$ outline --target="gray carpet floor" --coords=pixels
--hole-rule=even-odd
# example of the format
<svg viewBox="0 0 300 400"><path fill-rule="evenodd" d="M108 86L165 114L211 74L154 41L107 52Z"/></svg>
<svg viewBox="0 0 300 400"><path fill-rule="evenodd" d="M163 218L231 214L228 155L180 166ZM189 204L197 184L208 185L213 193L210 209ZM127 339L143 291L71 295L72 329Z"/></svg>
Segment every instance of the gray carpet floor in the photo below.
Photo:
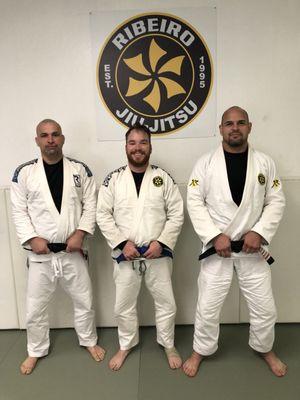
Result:
<svg viewBox="0 0 300 400"><path fill-rule="evenodd" d="M173 371L169 370L163 350L155 341L155 329L151 327L141 328L139 345L132 351L121 370L117 372L109 371L108 361L118 348L116 328L99 329L100 344L107 349L106 359L100 364L93 361L86 350L78 346L76 334L73 329L57 329L51 331L51 351L48 356L40 360L33 374L29 376L22 376L19 372L19 364L26 356L26 335L24 331L12 330L0 330L0 400L137 400L187 400L191 399L210 400L300 400L300 324L281 324L276 327L276 340L274 349L288 365L288 374L283 378L275 378L263 361L248 346L248 324L221 326L219 349L216 354L206 359L202 364L198 375L194 378L187 378L181 370ZM176 326L176 345L185 360L190 353L192 342L193 326Z"/></svg>

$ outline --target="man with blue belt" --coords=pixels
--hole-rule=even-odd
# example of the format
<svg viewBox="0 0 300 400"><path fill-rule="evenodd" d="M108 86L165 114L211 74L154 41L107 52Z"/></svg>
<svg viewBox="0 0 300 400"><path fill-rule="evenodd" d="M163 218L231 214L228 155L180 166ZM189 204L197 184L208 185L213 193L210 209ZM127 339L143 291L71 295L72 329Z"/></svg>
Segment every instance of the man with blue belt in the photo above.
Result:
<svg viewBox="0 0 300 400"><path fill-rule="evenodd" d="M115 170L106 177L100 189L99 194L97 212L97 222L112 251L114 262L114 279L116 287L116 294L115 313L117 320L120 349L109 362L110 368L115 371L120 369L130 351L138 342L138 323L136 305L143 275L146 284L154 300L157 335L157 342L164 347L170 367L174 369L179 368L182 363L181 359L174 346L174 328L176 308L173 293L171 280L172 264L172 253L183 222L183 202L177 186L169 174L159 167L148 164L152 148L150 131L145 127L137 125L129 129L126 134L126 153L128 161L128 165Z"/></svg>
<svg viewBox="0 0 300 400"><path fill-rule="evenodd" d="M96 204L94 176L86 165L78 161L63 156L62 149L65 140L60 126L55 120L45 119L38 124L36 130L36 142L41 152L41 158L33 160L19 166L13 175L11 190L12 214L16 227L17 234L21 243L28 251L28 282L26 302L26 319L28 356L20 367L22 374L28 375L33 371L39 358L47 356L49 348L49 325L47 308L58 282L71 297L74 308L74 324L80 344L85 347L96 361L102 361L105 351L97 345L97 334L94 319L94 311L92 307L92 290L86 262L82 252L83 240L85 235L94 233Z"/></svg>

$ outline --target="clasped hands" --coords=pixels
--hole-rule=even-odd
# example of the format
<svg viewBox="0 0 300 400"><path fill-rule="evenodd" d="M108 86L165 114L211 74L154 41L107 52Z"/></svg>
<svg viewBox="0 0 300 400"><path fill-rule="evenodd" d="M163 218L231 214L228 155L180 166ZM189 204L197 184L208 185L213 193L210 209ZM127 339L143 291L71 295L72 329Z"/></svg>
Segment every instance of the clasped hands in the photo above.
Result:
<svg viewBox="0 0 300 400"><path fill-rule="evenodd" d="M141 255L146 258L147 259L154 259L160 257L162 252L162 248L161 244L157 241L155 240L150 243L149 247L146 252ZM128 240L125 245L122 251L126 260L130 261L141 256L137 249L135 244L132 241Z"/></svg>
<svg viewBox="0 0 300 400"><path fill-rule="evenodd" d="M243 237L244 242L243 246L242 251L249 254L258 252L261 246L263 240L262 236L257 233L253 231L248 231ZM213 244L215 248L217 253L219 256L227 258L231 256L231 241L229 237L225 234L221 233L213 239Z"/></svg>
<svg viewBox="0 0 300 400"><path fill-rule="evenodd" d="M72 252L81 251L82 247L83 240L85 235L85 232L81 230L76 230L66 241L67 245L66 252ZM40 255L41 254L46 254L50 253L48 246L47 247L48 242L46 239L39 237L34 237L29 240L29 243L33 252Z"/></svg>

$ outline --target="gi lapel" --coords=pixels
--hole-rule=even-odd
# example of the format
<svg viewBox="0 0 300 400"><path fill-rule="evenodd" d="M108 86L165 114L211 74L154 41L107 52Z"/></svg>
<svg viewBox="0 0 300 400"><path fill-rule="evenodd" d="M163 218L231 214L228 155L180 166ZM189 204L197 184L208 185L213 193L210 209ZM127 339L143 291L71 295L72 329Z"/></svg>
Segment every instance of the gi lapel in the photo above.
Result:
<svg viewBox="0 0 300 400"><path fill-rule="evenodd" d="M144 211L144 205L145 201L149 188L150 182L152 175L152 169L150 165L148 165L144 175L138 198L137 199L137 204L135 216L133 223L133 225L130 236L136 238L137 240L137 235L139 227L140 226ZM128 166L128 170L131 176L131 179L134 185L134 181L130 170ZM135 244L141 245L141 243L137 243Z"/></svg>
<svg viewBox="0 0 300 400"><path fill-rule="evenodd" d="M59 222L58 226L57 239L61 237L65 237L65 231L68 226L68 222L67 224L69 214L74 211L69 209L69 204L70 204L69 200L72 183L72 177L70 161L64 157L63 160L63 190L61 206L61 211L59 217Z"/></svg>

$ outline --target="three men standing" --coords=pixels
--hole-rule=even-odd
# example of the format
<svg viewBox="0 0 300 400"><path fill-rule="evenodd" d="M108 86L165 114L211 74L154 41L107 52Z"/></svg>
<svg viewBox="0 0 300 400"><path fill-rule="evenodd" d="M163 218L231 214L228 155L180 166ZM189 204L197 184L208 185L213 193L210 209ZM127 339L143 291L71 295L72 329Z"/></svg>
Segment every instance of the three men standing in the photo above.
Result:
<svg viewBox="0 0 300 400"><path fill-rule="evenodd" d="M201 157L194 168L188 186L188 211L194 227L204 246L203 251L210 247L214 246L217 254L210 256L202 261L198 283L199 293L195 322L193 353L183 366L184 372L189 376L195 376L204 357L213 354L217 349L220 311L230 287L234 270L236 271L240 288L246 300L250 316L250 330L249 345L263 357L275 375L282 376L286 373L286 365L281 362L272 350L274 338L274 326L276 319L276 312L271 285L271 270L261 254L261 246L269 244L277 229L283 213L285 202L281 184L276 172L274 163L270 157L248 146L248 136L252 128L247 112L239 107L235 106L225 111L219 128L223 140L218 149ZM241 253L234 253L231 247L231 241L244 240Z"/></svg>
<svg viewBox="0 0 300 400"><path fill-rule="evenodd" d="M41 152L41 158L30 161L18 167L14 174L11 190L12 214L16 227L17 234L21 243L28 252L28 283L26 305L27 346L28 356L20 367L22 374L30 374L34 368L39 358L47 355L49 347L49 325L47 308L58 282L71 297L74 308L74 323L81 347L85 346L95 360L100 362L104 357L105 351L97 345L97 336L92 305L92 290L86 262L82 251L83 239L86 234L93 234L95 226L95 214L96 204L95 183L92 173L86 165L80 162L63 156L62 148L65 140L60 126L55 120L47 119L40 122L37 126L35 140Z"/></svg>
<svg viewBox="0 0 300 400"><path fill-rule="evenodd" d="M249 345L261 355L276 376L285 376L287 366L272 352L276 311L272 292L270 268L261 254L274 236L283 213L285 200L274 163L271 158L247 145L252 126L245 110L235 106L224 112L219 128L223 139L222 144L218 149L201 157L193 170L188 187L188 210L195 230L203 243L203 251L214 246L216 253L202 261L198 283L199 295L196 314L193 353L182 367L187 376L195 376L204 357L212 354L218 349L219 319L222 306L230 287L234 270L236 271L240 287L249 307L250 321ZM49 332L47 307L58 281L71 296L74 304L74 321L80 344L86 347L96 361L103 360L105 351L96 345L97 339L92 303L91 286L82 250L83 237L94 232L96 200L94 179L91 172L85 164L62 156L64 140L60 125L52 120L44 120L38 124L36 142L40 148L42 157L22 165L15 171L11 192L13 216L20 241L29 252L29 270L27 300L28 357L20 367L23 374L31 373L40 357L47 355L49 346ZM160 168L148 163L152 149L150 132L144 126L134 126L126 132L126 151L128 165L115 170L106 177L99 191L97 214L97 222L112 251L116 292L115 314L117 319L120 349L109 362L110 368L115 371L120 369L131 349L138 344L138 322L136 304L143 276L154 301L158 343L164 347L171 369L180 368L182 361L174 345L174 328L176 309L171 280L172 266L172 253L183 223L183 203L177 186L169 174ZM243 240L241 252L235 254L232 242ZM65 244L65 251L61 251L61 244Z"/></svg>
<svg viewBox="0 0 300 400"><path fill-rule="evenodd" d="M174 328L176 309L171 280L172 264L172 253L183 222L183 202L177 186L169 174L160 168L149 164L149 160L152 149L151 144L151 135L147 128L142 126L135 126L126 132L126 153L128 161L128 165L115 170L106 177L99 191L97 214L97 222L112 251L114 262L114 279L116 287L116 296L115 311L118 327L120 349L108 364L112 370L120 369L131 348L138 344L138 322L136 306L143 275L146 284L154 300L157 335L157 342L164 347L171 369L179 368L182 363L181 359L174 346Z"/></svg>

